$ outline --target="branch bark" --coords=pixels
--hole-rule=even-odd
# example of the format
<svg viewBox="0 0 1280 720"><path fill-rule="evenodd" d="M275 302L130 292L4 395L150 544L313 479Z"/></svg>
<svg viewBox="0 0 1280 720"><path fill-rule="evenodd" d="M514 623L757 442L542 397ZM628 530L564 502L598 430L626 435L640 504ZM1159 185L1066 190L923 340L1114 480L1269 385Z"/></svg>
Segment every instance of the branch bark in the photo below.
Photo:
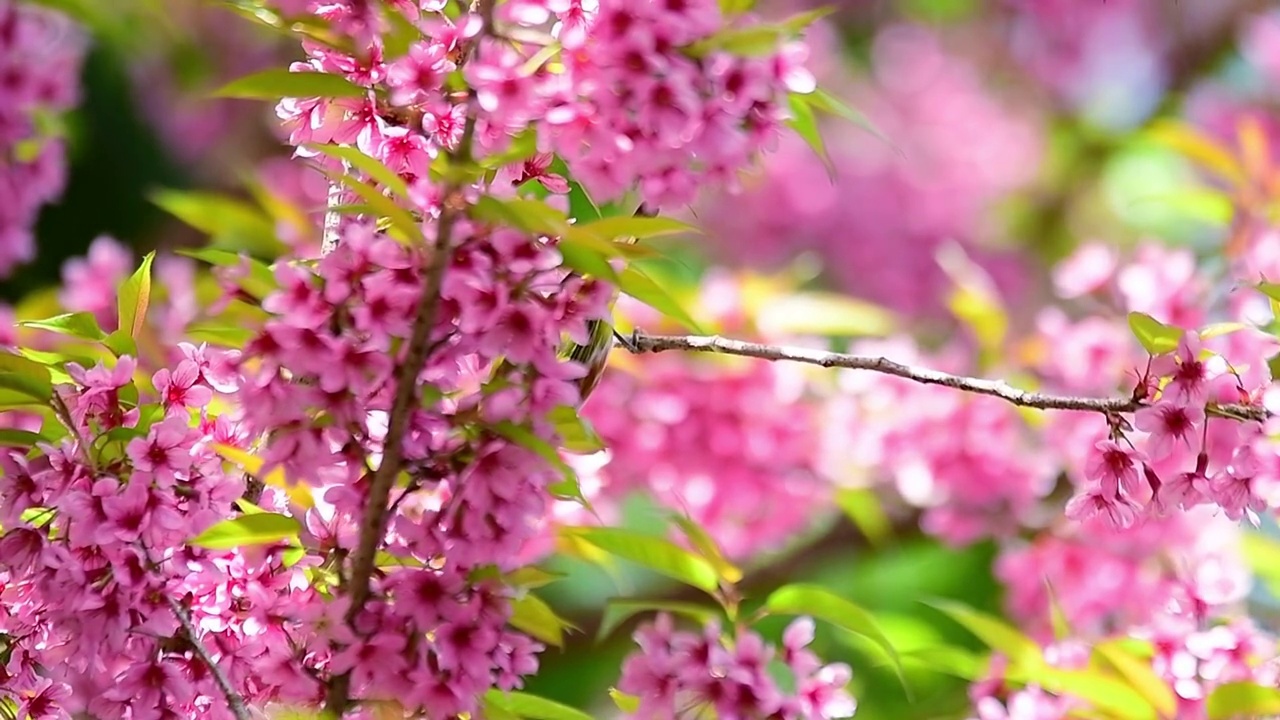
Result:
<svg viewBox="0 0 1280 720"><path fill-rule="evenodd" d="M846 354L799 347L769 345L713 336L670 336L648 335L637 329L630 339L630 351L637 354L676 351L719 353L775 361L792 361L825 367L872 371L907 379L918 383L943 386L967 392L995 397L1017 406L1038 409L1095 412L1111 415L1133 412L1145 406L1143 402L1129 398L1104 398L1058 395L1022 390L1003 381L955 375L931 369L903 364L883 357ZM1237 404L1209 405L1210 414L1241 420L1260 421L1269 418L1269 413L1261 407Z"/></svg>
<svg viewBox="0 0 1280 720"><path fill-rule="evenodd" d="M195 653L207 667L224 697L233 716L238 720L251 720L251 716L243 698L234 688L229 680L216 663L199 638L188 613L175 599L166 594L165 599L178 621Z"/></svg>
<svg viewBox="0 0 1280 720"><path fill-rule="evenodd" d="M381 461L370 483L368 498L357 547L352 557L351 573L343 589L351 600L346 617L348 624L353 623L369 599L371 580L376 567L376 553L385 535L389 514L390 492L404 465L404 438L411 413L418 402L417 381L431 349L430 336L435 324L445 272L451 259L452 232L456 222L466 212L467 204L461 194L463 187L461 180L449 183L444 189L435 243L417 308L415 321L403 360L395 371L396 390L389 416ZM329 715L341 718L350 704L350 672L331 678L326 696L325 709ZM463 167L471 163L477 116L472 112L468 115L462 138L450 157ZM483 2L479 6L484 25L476 43L492 28L492 2ZM468 103L474 103L475 91L469 94Z"/></svg>

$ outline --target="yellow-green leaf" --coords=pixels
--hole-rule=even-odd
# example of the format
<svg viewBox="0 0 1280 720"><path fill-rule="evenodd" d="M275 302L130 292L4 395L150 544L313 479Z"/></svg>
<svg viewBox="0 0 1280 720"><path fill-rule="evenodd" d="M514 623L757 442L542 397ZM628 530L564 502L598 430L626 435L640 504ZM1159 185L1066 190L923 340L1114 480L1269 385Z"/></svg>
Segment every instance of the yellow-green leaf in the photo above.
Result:
<svg viewBox="0 0 1280 720"><path fill-rule="evenodd" d="M214 246L226 250L242 250L266 257L276 257L287 251L287 246L277 237L275 224L261 209L243 201L214 193L162 190L150 194L151 202L191 226L209 235Z"/></svg>
<svg viewBox="0 0 1280 720"><path fill-rule="evenodd" d="M1142 695L1155 709L1161 717L1172 718L1177 714L1177 700L1169 684L1154 671L1149 660L1136 656L1123 646L1108 642L1101 642L1094 646L1094 653L1111 666L1131 687Z"/></svg>
<svg viewBox="0 0 1280 720"><path fill-rule="evenodd" d="M1144 313L1136 312L1129 312L1128 321L1132 331L1142 346L1152 355L1159 355L1175 350L1183 334L1181 329L1163 323Z"/></svg>
<svg viewBox="0 0 1280 720"><path fill-rule="evenodd" d="M894 314L877 305L838 294L815 291L781 295L765 303L758 314L756 322L761 331L770 334L818 335L829 337L862 336L883 336L893 331L897 325Z"/></svg>
<svg viewBox="0 0 1280 720"><path fill-rule="evenodd" d="M1230 720L1234 718L1240 719L1280 714L1280 689L1273 687L1265 687L1246 682L1237 682L1222 685L1214 689L1206 699L1206 709L1208 720Z"/></svg>
<svg viewBox="0 0 1280 720"><path fill-rule="evenodd" d="M18 326L39 329L95 341L101 341L106 337L106 333L100 328L93 314L86 312L74 312L40 320L17 322Z"/></svg>
<svg viewBox="0 0 1280 720"><path fill-rule="evenodd" d="M53 389L50 370L42 364L21 356L6 352L0 352L0 387L14 392L42 403L47 401L52 397Z"/></svg>
<svg viewBox="0 0 1280 720"><path fill-rule="evenodd" d="M1013 665L1026 669L1034 669L1044 665L1042 650L1036 642L1000 619L973 609L957 602L941 599L937 599L924 603L944 613L975 635L991 648L1005 655Z"/></svg>
<svg viewBox="0 0 1280 720"><path fill-rule="evenodd" d="M402 178L382 162L364 153L357 148L327 144L313 144L305 146L312 150L344 161L354 168L363 172L396 195L404 199L408 199L408 186Z"/></svg>
<svg viewBox="0 0 1280 720"><path fill-rule="evenodd" d="M812 616L866 638L876 644L892 661L900 679L904 681L902 675L899 654L870 612L822 587L808 584L791 584L774 591L765 602L765 609L771 613Z"/></svg>
<svg viewBox="0 0 1280 720"><path fill-rule="evenodd" d="M743 574L740 569L724 557L723 553L713 538L701 527L688 517L682 514L675 513L670 516L686 537L702 557L712 564L722 580L729 584L735 584L742 580Z"/></svg>
<svg viewBox="0 0 1280 720"><path fill-rule="evenodd" d="M213 445L214 451L224 459L240 467L247 473L255 477L265 484L284 490L293 503L304 509L309 509L314 506L314 501L308 487L299 483L288 481L281 466L264 475L262 471L263 460L255 455L235 447L219 443Z"/></svg>
<svg viewBox="0 0 1280 720"><path fill-rule="evenodd" d="M365 97L370 91L338 75L316 72L293 72L279 68L265 70L234 80L215 91L214 96L232 98L277 100L283 98L308 98L315 97L338 98L348 97L355 98Z"/></svg>
<svg viewBox="0 0 1280 720"><path fill-rule="evenodd" d="M628 560L665 576L712 593L719 587L719 576L712 564L667 540L619 528L597 528L578 527L562 529L562 533L583 541L617 557Z"/></svg>
<svg viewBox="0 0 1280 720"><path fill-rule="evenodd" d="M622 292L640 301L697 333L703 333L698 324L688 312L660 285L642 270L634 265L628 265L618 277L618 286Z"/></svg>
<svg viewBox="0 0 1280 720"><path fill-rule="evenodd" d="M541 641L557 647L563 647L563 637L565 629L576 629L572 624L561 618L541 599L529 592L512 602L512 615L509 622L512 626Z"/></svg>
<svg viewBox="0 0 1280 720"><path fill-rule="evenodd" d="M489 691L484 697L485 705L490 708L496 708L530 720L593 720L592 716L574 708L531 694L513 691L505 692L495 689Z"/></svg>
<svg viewBox="0 0 1280 720"><path fill-rule="evenodd" d="M132 338L136 338L145 323L145 317L151 297L151 267L155 256L155 252L150 252L144 258L139 268L121 287L118 294L118 331L128 334Z"/></svg>
<svg viewBox="0 0 1280 720"><path fill-rule="evenodd" d="M1161 121L1150 130L1149 137L1156 142L1181 154L1202 167L1237 186L1241 186L1247 182L1243 168L1229 150L1219 142L1185 123L1174 121Z"/></svg>
<svg viewBox="0 0 1280 720"><path fill-rule="evenodd" d="M189 541L191 545L218 550L257 545L272 544L298 535L301 527L296 519L275 513L258 513L244 515L217 523Z"/></svg>
<svg viewBox="0 0 1280 720"><path fill-rule="evenodd" d="M720 617L720 613L716 609L694 603L670 600L624 599L615 598L607 600L596 639L597 644L606 639L621 625L630 618L642 612L664 612L684 616L704 625Z"/></svg>

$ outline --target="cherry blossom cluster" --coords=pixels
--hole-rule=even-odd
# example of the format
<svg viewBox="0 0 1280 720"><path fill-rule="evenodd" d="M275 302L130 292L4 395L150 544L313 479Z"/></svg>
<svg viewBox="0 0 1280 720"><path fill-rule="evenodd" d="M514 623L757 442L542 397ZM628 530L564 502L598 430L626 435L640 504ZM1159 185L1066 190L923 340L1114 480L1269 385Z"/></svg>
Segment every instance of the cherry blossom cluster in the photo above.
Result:
<svg viewBox="0 0 1280 720"><path fill-rule="evenodd" d="M745 178L742 195L718 194L709 198L700 214L710 231L708 240L725 262L773 269L802 252L811 251L824 261L825 279L834 287L909 315L936 316L942 312L947 278L933 256L944 243L957 239L993 276L1002 293L1015 298L1025 287L1023 262L1013 253L993 250L983 244L1000 236L987 217L992 203L1029 183L1043 153L1040 133L1027 111L992 94L984 85L980 69L945 46L939 34L919 26L893 25L879 31L871 48L872 73L851 81L842 64L840 41L816 25L807 38L816 64L833 68L826 72L814 67L822 86L857 107L879 131L879 135L842 120L821 124L831 168L799 137L787 134L757 174Z"/></svg>
<svg viewBox="0 0 1280 720"><path fill-rule="evenodd" d="M643 720L665 720L707 710L721 717L752 719L811 720L851 717L857 705L844 689L851 677L851 668L841 663L825 665L807 648L814 638L814 623L806 617L794 621L785 631L780 649L750 630L739 629L732 638L723 637L718 623L708 623L700 633L677 630L670 615L664 613L639 628L633 637L640 649L625 659L619 689L639 698L638 708L627 716ZM780 685L770 665L780 662L790 687Z"/></svg>
<svg viewBox="0 0 1280 720"><path fill-rule="evenodd" d="M35 456L8 449L1 459L5 480L0 498L0 592L4 597L0 626L9 659L0 673L0 686L25 717L48 718L86 712L102 718L229 717L224 698L192 642L212 643L240 684L250 675L248 659L266 652L289 652L279 622L267 618L283 609L265 587L288 585L291 575L275 553L252 559L188 545L192 535L228 516L245 486L240 476L226 474L212 444L238 441L228 421L202 413L192 428L190 414L207 406L216 388L232 389L233 376L214 369L216 352L185 344L183 361L150 377L160 403L137 404L136 361L126 354L111 365L67 366L73 382L55 388L60 415L72 434L55 445L41 443ZM169 601L194 618L194 628L184 628ZM260 679L258 687L269 693L271 682Z"/></svg>
<svg viewBox="0 0 1280 720"><path fill-rule="evenodd" d="M87 45L79 28L62 13L12 0L0 0L0 277L8 276L14 268L33 259L36 250L33 229L40 208L61 195L65 182L65 148L62 140L49 131L51 117L72 107L78 102L80 68Z"/></svg>
<svg viewBox="0 0 1280 720"><path fill-rule="evenodd" d="M368 52L357 58L317 44L308 44L309 62L295 64L294 70L338 74L364 87L386 87L387 100L374 96L350 99L293 98L277 108L294 145L329 142L354 145L421 187L414 196L421 210L432 211L436 199L428 181L432 159L461 140L465 111L458 95L448 91L447 80L458 70L473 90L479 110L477 145L486 152L503 149L514 136L536 130L540 149L558 152L595 201L611 201L634 188L651 208L689 203L700 183L733 181L736 173L777 142L787 118L786 92L812 92L814 79L804 68L805 46L780 40L778 51L759 57L738 56L715 45L716 33L751 30L750 18L725 19L714 0L669 4L622 0L607 0L595 8L578 1L550 3L533 0L502 4L495 19L504 27L534 33L529 41L512 42L507 37L477 37L485 20L473 14L451 21L438 13L443 3L399 3L394 6L426 34L401 57L389 58L375 31L388 23L370 4L329 3L316 11L367 43ZM561 46L559 69L551 72L544 48L556 41ZM474 58L463 58L474 47Z"/></svg>
<svg viewBox="0 0 1280 720"><path fill-rule="evenodd" d="M535 668L540 644L507 628L513 592L494 579L477 579L473 574L487 567L510 572L544 516L557 470L503 426L526 426L539 442L555 442L551 411L579 402L574 380L583 370L556 357L562 331L584 339L587 320L604 315L604 285L564 277L556 250L516 231L463 223L453 229L451 252L431 253L447 261L426 366L413 369L420 383L414 397L439 395L411 413L403 441L405 479L394 491L393 510L383 547L389 558L373 579L371 599L355 612L351 628L338 621L329 639L337 646L327 671L352 674L352 697L366 702L394 700L435 717L475 711L477 698L494 686L512 690ZM408 248L362 224L347 225L338 248L312 268L282 264L276 270L281 289L263 304L274 315L244 350L249 376L239 395L245 432L268 438L263 455L267 471L275 467L325 502L306 512L307 529L315 538L323 564L355 551L373 472L369 463L382 452L392 403L395 364L411 331L424 286L425 252ZM338 594L325 617L340 618L349 608L350 594Z"/></svg>

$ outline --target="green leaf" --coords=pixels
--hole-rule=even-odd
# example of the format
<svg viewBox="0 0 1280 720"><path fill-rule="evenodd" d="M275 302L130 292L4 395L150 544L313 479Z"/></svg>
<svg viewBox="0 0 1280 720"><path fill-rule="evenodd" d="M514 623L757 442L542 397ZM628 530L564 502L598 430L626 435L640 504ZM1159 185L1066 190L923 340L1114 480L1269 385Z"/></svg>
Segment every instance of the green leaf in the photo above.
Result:
<svg viewBox="0 0 1280 720"><path fill-rule="evenodd" d="M741 581L743 577L742 570L726 559L718 545L708 533L691 519L682 514L673 513L671 517L700 555L714 567L722 580L729 584L735 584Z"/></svg>
<svg viewBox="0 0 1280 720"><path fill-rule="evenodd" d="M795 14L782 22L782 29L793 35L797 35L819 20L835 12L836 8L832 5L824 5L817 8Z"/></svg>
<svg viewBox="0 0 1280 720"><path fill-rule="evenodd" d="M613 241L623 238L635 238L641 240L658 237L683 234L696 234L700 232L696 227L671 218L638 216L614 216L574 226L575 234L587 234L602 240Z"/></svg>
<svg viewBox="0 0 1280 720"><path fill-rule="evenodd" d="M716 52L722 52L741 57L766 57L776 53L789 34L788 29L780 25L755 25L751 27L726 29L686 47L686 53L695 58L702 58Z"/></svg>
<svg viewBox="0 0 1280 720"><path fill-rule="evenodd" d="M511 143L506 150L481 158L478 164L483 168L488 170L500 168L507 165L526 160L537 154L537 135L535 127L529 127L511 139Z"/></svg>
<svg viewBox="0 0 1280 720"><path fill-rule="evenodd" d="M276 100L283 98L309 98L314 97L337 98L362 98L368 95L368 90L338 75L315 72L294 72L284 69L268 69L232 81L214 92L215 97Z"/></svg>
<svg viewBox="0 0 1280 720"><path fill-rule="evenodd" d="M625 599L613 598L607 601L596 638L597 643L604 641L620 626L630 618L640 613L650 611L665 612L684 616L704 625L721 616L716 609L694 603L668 600Z"/></svg>
<svg viewBox="0 0 1280 720"><path fill-rule="evenodd" d="M124 356L136 357L138 353L135 341L126 331L120 330L115 330L104 339L103 344L118 358Z"/></svg>
<svg viewBox="0 0 1280 720"><path fill-rule="evenodd" d="M1152 355L1158 355L1174 351L1184 333L1181 329L1165 324L1144 313L1136 312L1129 312L1128 317L1129 324L1133 333L1143 347Z"/></svg>
<svg viewBox="0 0 1280 720"><path fill-rule="evenodd" d="M1243 330L1248 329L1249 326L1238 322L1220 322L1207 325L1199 330L1199 337L1203 340L1205 340L1226 335Z"/></svg>
<svg viewBox="0 0 1280 720"><path fill-rule="evenodd" d="M514 627L545 643L557 647L563 647L563 636L566 629L577 630L572 624L561 618L542 600L532 594L527 593L512 603L513 613L508 622Z"/></svg>
<svg viewBox="0 0 1280 720"><path fill-rule="evenodd" d="M715 592L719 585L718 574L712 564L667 540L618 528L578 528L562 528L562 533L583 541L613 555L628 560L668 577L711 593Z"/></svg>
<svg viewBox="0 0 1280 720"><path fill-rule="evenodd" d="M516 588L531 589L542 587L566 578L564 574L547 571L534 566L527 566L516 570L503 576L503 583Z"/></svg>
<svg viewBox="0 0 1280 720"><path fill-rule="evenodd" d="M561 440L561 447L570 452L584 454L592 454L605 448L604 442L585 419L581 417L576 408L569 406L561 406L556 408L550 413L549 418Z"/></svg>
<svg viewBox="0 0 1280 720"><path fill-rule="evenodd" d="M352 167L361 171L380 184L402 198L408 199L408 186L400 176L380 161L364 153L357 148L326 144L313 144L306 145L307 148L344 161Z"/></svg>
<svg viewBox="0 0 1280 720"><path fill-rule="evenodd" d="M899 324L893 313L877 305L835 293L813 291L780 296L769 300L761 309L756 319L757 326L767 333L803 335L818 335L828 337L867 336L884 336L894 331Z"/></svg>
<svg viewBox="0 0 1280 720"><path fill-rule="evenodd" d="M964 627L993 649L1005 655L1013 665L1026 669L1035 669L1044 665L1042 652L1038 644L1030 638L1001 620L953 601L938 599L924 603L942 612Z"/></svg>
<svg viewBox="0 0 1280 720"><path fill-rule="evenodd" d="M892 535L891 525L883 509L879 498L871 490L863 488L840 488L835 495L836 503L855 526L874 545L883 545Z"/></svg>
<svg viewBox="0 0 1280 720"><path fill-rule="evenodd" d="M247 264L249 274L239 280L240 287L247 293L260 300L279 289L273 272L267 264L244 253L212 248L200 248L198 249L182 249L175 251L179 254L206 262L212 266L238 268Z"/></svg>
<svg viewBox="0 0 1280 720"><path fill-rule="evenodd" d="M50 370L42 364L12 353L0 352L0 387L14 392L42 403L47 402L53 396L53 388Z"/></svg>
<svg viewBox="0 0 1280 720"><path fill-rule="evenodd" d="M818 586L807 584L791 584L774 591L766 601L764 608L772 613L794 615L806 615L818 618L870 640L886 653L893 663L900 680L903 680L901 662L897 651L871 613L861 607Z"/></svg>
<svg viewBox="0 0 1280 720"><path fill-rule="evenodd" d="M277 238L275 223L260 208L240 200L213 193L160 190L149 195L151 202L191 226L209 235L212 244L222 249L247 251L259 256L276 257L287 251L287 246Z"/></svg>
<svg viewBox="0 0 1280 720"><path fill-rule="evenodd" d="M611 687L608 692L616 707L624 713L633 714L637 713L639 709L640 699L639 697L625 693L615 688Z"/></svg>
<svg viewBox="0 0 1280 720"><path fill-rule="evenodd" d="M1146 699L1161 717L1175 718L1177 710L1177 699L1168 683L1155 672L1149 660L1137 656L1123 646L1108 642L1103 642L1095 645L1093 649L1094 654L1100 657L1116 671L1129 685Z"/></svg>
<svg viewBox="0 0 1280 720"><path fill-rule="evenodd" d="M1089 703L1115 720L1159 720L1156 711L1144 697L1125 682L1098 672L1085 670L1065 670L1042 666L1031 671L1016 667L1009 670L1006 676L1013 681L1039 684L1052 692L1069 694Z"/></svg>
<svg viewBox="0 0 1280 720"><path fill-rule="evenodd" d="M828 174L829 178L834 181L836 171L827 151L812 108L806 100L806 96L798 93L791 93L788 98L792 116L787 123L811 148L821 161Z"/></svg>
<svg viewBox="0 0 1280 720"><path fill-rule="evenodd" d="M820 88L805 96L807 103L814 109L822 111L851 123L876 137L901 153L881 130L863 113L847 105L831 94Z"/></svg>
<svg viewBox="0 0 1280 720"><path fill-rule="evenodd" d="M93 314L86 312L75 312L40 320L17 322L19 326L39 329L95 341L101 341L106 337L106 333L100 328Z"/></svg>
<svg viewBox="0 0 1280 720"><path fill-rule="evenodd" d="M486 693L484 700L486 707L497 708L520 717L532 720L593 720L592 716L573 708L535 695L515 691L505 692L495 689Z"/></svg>
<svg viewBox="0 0 1280 720"><path fill-rule="evenodd" d="M500 199L489 196L482 196L471 209L472 216L478 220L506 227L510 227L533 234L556 237L566 234L570 227L567 216L541 201L527 198Z"/></svg>
<svg viewBox="0 0 1280 720"><path fill-rule="evenodd" d="M987 674L988 664L984 658L965 649L948 646L918 648L900 653L903 664L934 672L945 674L971 681L978 680Z"/></svg>
<svg viewBox="0 0 1280 720"><path fill-rule="evenodd" d="M39 442L49 442L49 439L38 433L22 430L4 428L0 430L0 446L26 448L33 448Z"/></svg>
<svg viewBox="0 0 1280 720"><path fill-rule="evenodd" d="M589 237L564 237L557 243L556 248L561 255L565 266L583 275L601 278L614 283L618 282L619 276L607 259L617 255L616 250L603 241Z"/></svg>
<svg viewBox="0 0 1280 720"><path fill-rule="evenodd" d="M332 180L340 182L358 195L368 204L379 217L389 219L393 228L399 231L399 239L403 242L422 244L425 240L420 225L409 212L386 196L377 188L350 175L335 171L324 171L324 174Z"/></svg>
<svg viewBox="0 0 1280 720"><path fill-rule="evenodd" d="M121 287L118 294L118 331L128 334L132 338L136 338L144 325L146 313L150 302L152 285L151 268L156 253L150 251L144 258L139 268Z"/></svg>
<svg viewBox="0 0 1280 720"><path fill-rule="evenodd" d="M1280 714L1280 689L1260 686L1253 683L1243 682L1223 684L1214 689L1206 699L1206 712L1209 720L1228 720L1232 718L1245 718Z"/></svg>
<svg viewBox="0 0 1280 720"><path fill-rule="evenodd" d="M275 513L259 513L225 520L214 525L188 542L193 545L209 549L222 550L254 545L273 544L298 535L301 527L296 519Z"/></svg>
<svg viewBox="0 0 1280 720"><path fill-rule="evenodd" d="M702 334L704 332L690 314L663 288L642 270L634 265L628 265L618 277L618 287L624 293L642 302L695 332Z"/></svg>
<svg viewBox="0 0 1280 720"><path fill-rule="evenodd" d="M1273 300L1280 302L1280 283L1262 282L1257 285L1257 289Z"/></svg>

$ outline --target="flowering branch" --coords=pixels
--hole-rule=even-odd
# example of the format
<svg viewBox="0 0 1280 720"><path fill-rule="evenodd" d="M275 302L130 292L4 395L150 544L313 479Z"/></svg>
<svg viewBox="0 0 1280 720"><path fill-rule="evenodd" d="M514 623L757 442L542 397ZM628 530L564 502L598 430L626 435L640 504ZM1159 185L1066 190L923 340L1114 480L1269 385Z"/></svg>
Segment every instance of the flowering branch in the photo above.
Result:
<svg viewBox="0 0 1280 720"><path fill-rule="evenodd" d="M377 550L385 535L389 514L390 492L404 463L404 440L411 412L418 401L417 381L431 349L430 336L435 323L446 268L450 262L453 227L468 205L461 194L464 180L455 180L444 187L434 249L416 312L416 318L403 361L395 370L396 390L390 412L381 461L370 484L367 503L358 544L353 556L351 573L345 588L350 600L346 620L352 625L368 600L372 575L375 570ZM332 716L341 717L349 705L350 672L332 678L324 706ZM477 115L469 112L462 137L449 157L464 167L471 162ZM491 27L491 3L480 3L486 29Z"/></svg>
<svg viewBox="0 0 1280 720"><path fill-rule="evenodd" d="M234 688L227 677L218 666L207 649L199 639L190 617L185 609L175 600L166 594L165 599L181 626L193 650L208 669L215 683L222 692L232 714L238 720L250 720L251 716L243 698Z"/></svg>
<svg viewBox="0 0 1280 720"><path fill-rule="evenodd" d="M624 345L630 352L638 354L677 351L718 353L776 361L793 361L825 367L875 371L925 384L939 385L963 391L996 397L1018 406L1046 410L1097 412L1109 415L1133 412L1145 406L1143 402L1132 398L1098 398L1057 395L1021 390L1002 381L955 375L931 369L907 365L883 357L846 354L799 347L770 345L712 336L668 336L648 335L637 329ZM1242 420L1263 421L1271 415L1261 407L1236 404L1210 405L1210 414Z"/></svg>

